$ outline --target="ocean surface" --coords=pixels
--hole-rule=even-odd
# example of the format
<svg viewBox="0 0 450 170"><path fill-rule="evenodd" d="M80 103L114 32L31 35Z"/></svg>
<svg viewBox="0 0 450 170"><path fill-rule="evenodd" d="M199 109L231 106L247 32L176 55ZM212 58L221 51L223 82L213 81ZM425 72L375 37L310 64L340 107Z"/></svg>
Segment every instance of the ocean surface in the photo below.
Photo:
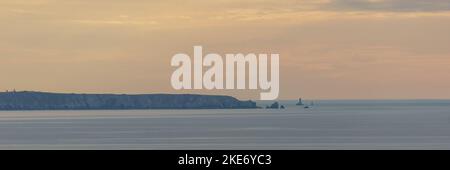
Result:
<svg viewBox="0 0 450 170"><path fill-rule="evenodd" d="M315 101L313 106L307 109L295 105L296 101L280 101L287 108L283 110L254 109L242 110L106 110L84 111L0 111L0 149L270 149L446 149L450 149L450 100L363 100L356 101L344 100ZM261 107L270 103L258 102Z"/></svg>

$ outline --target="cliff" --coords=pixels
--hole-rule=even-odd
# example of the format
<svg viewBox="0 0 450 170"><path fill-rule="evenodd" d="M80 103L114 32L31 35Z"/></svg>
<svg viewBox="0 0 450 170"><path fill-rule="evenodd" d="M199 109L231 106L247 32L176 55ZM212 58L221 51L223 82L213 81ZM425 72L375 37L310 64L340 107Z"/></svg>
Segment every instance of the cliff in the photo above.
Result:
<svg viewBox="0 0 450 170"><path fill-rule="evenodd" d="M182 94L148 94L136 95L100 94L72 94L56 93L34 92L25 91L21 92L0 92L0 110L62 110L115 109L236 109L257 108L256 103L251 101L240 101L233 97L227 96L202 95Z"/></svg>

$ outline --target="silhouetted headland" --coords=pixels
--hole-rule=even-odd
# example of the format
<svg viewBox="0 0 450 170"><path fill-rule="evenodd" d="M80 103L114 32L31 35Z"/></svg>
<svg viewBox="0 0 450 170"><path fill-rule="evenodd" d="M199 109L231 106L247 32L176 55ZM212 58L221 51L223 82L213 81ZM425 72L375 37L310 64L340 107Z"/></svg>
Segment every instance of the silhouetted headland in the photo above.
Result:
<svg viewBox="0 0 450 170"><path fill-rule="evenodd" d="M103 109L107 110L112 109L243 109L258 108L255 102L251 101L241 101L231 96L211 95L179 94L138 94L134 95L120 94L88 94L56 93L38 92L26 91L14 92L0 92L0 110L96 110Z"/></svg>

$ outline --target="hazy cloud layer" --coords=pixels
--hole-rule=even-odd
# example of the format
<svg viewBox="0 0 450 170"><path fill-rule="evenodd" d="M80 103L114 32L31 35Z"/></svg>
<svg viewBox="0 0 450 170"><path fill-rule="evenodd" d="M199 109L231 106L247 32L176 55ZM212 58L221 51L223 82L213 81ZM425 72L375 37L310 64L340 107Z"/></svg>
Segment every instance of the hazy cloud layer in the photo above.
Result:
<svg viewBox="0 0 450 170"><path fill-rule="evenodd" d="M418 11L423 12L425 11L429 12L438 11L446 11L450 10L450 0L330 0L330 2L321 7L324 9L337 10L347 10L370 11L380 11L407 12Z"/></svg>
<svg viewBox="0 0 450 170"><path fill-rule="evenodd" d="M450 98L450 80L445 79L450 71L450 18L449 1L439 0L362 0L210 0L111 0L0 0L0 75L2 79L0 89L36 90L70 92L141 93L164 92L174 93L169 81L173 69L170 65L170 59L174 54L182 52L190 54L194 45L204 45L205 53L210 52L222 54L239 52L244 53L279 53L281 57L281 98L296 98L300 96L307 98ZM259 91L198 91L198 93L221 93L235 95L243 99L258 98Z"/></svg>

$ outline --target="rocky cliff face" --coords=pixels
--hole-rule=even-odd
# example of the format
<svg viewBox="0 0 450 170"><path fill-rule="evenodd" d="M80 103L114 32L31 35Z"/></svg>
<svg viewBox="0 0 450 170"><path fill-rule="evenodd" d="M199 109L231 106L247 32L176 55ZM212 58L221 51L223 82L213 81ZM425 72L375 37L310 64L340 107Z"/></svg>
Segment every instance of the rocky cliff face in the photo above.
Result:
<svg viewBox="0 0 450 170"><path fill-rule="evenodd" d="M100 109L232 109L257 108L256 103L251 101L240 101L233 97L227 96L200 95L182 94L155 94L133 95L99 94L69 94L55 93L33 92L28 92L4 92L0 93L0 110L63 110Z"/></svg>

